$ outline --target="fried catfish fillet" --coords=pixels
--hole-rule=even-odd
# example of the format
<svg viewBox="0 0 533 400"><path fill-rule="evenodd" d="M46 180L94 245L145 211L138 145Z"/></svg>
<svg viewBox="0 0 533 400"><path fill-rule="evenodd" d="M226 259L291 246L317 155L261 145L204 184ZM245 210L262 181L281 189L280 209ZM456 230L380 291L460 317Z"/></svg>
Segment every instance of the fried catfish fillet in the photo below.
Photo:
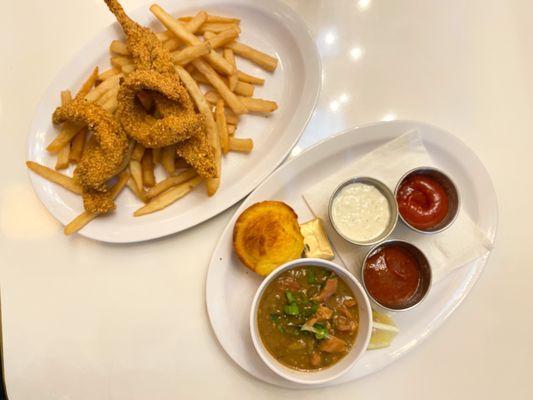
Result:
<svg viewBox="0 0 533 400"><path fill-rule="evenodd" d="M110 10L116 17L126 36L128 47L137 70L128 75L122 84L118 96L118 104L117 115L128 135L147 148L157 148L179 143L195 136L205 136L205 124L201 116L196 113L190 96L175 73L174 67L170 53L162 44L151 30L138 24L129 18L117 0L105 0ZM149 93L153 96L159 118L148 113L138 102L136 94L141 91Z"/></svg>
<svg viewBox="0 0 533 400"><path fill-rule="evenodd" d="M201 115L196 114L191 100L182 85L171 74L160 74L147 70L138 70L131 73L122 85L118 95L119 108L117 114L126 132L139 143L148 148L158 148L179 143L192 137L203 134L204 124ZM137 99L137 93L143 91L150 93L161 118L157 118L149 114Z"/></svg>
<svg viewBox="0 0 533 400"><path fill-rule="evenodd" d="M57 124L67 121L84 123L93 134L74 173L74 180L83 187L83 194L84 206L87 211L103 213L110 211L115 207L108 188L107 182L124 168L127 159L126 155L129 148L127 136L121 126L111 114L96 103L91 103L82 98L76 98L70 102L57 108L52 115L53 122Z"/></svg>
<svg viewBox="0 0 533 400"><path fill-rule="evenodd" d="M243 264L260 275L267 275L275 268L287 262L300 257L304 248L303 237L301 233L296 214L292 208L283 202L275 201L265 201L254 204L248 208L239 216L234 227L233 236L233 246L236 253Z"/></svg>

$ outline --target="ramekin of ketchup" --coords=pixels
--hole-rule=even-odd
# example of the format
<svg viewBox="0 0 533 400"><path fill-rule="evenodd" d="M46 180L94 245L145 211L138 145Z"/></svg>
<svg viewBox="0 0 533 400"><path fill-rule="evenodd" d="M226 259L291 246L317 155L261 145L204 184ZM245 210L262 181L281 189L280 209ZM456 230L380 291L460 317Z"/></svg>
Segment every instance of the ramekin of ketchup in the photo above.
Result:
<svg viewBox="0 0 533 400"><path fill-rule="evenodd" d="M361 274L364 286L371 299L382 307L392 311L401 311L409 309L421 302L429 290L431 283L431 269L428 261L424 254L415 246L407 242L396 240L392 240L381 243L369 251L363 263Z"/></svg>
<svg viewBox="0 0 533 400"><path fill-rule="evenodd" d="M434 168L426 167L420 167L410 171L404 175L397 186L395 194L401 219L411 228L417 231L425 233L433 233L442 231L451 225L457 214L459 207L459 198L457 190L451 179L441 171Z"/></svg>

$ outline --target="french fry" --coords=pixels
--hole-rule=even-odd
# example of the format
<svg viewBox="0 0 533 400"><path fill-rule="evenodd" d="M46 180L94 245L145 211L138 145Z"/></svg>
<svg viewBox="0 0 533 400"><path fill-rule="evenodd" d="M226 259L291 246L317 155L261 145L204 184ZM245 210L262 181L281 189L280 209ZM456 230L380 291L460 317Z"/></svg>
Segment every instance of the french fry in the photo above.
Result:
<svg viewBox="0 0 533 400"><path fill-rule="evenodd" d="M221 148L224 155L229 151L228 144L228 135L225 116L224 107L224 103L222 99L218 99L216 106L216 110L215 113L217 126L220 137Z"/></svg>
<svg viewBox="0 0 533 400"><path fill-rule="evenodd" d="M202 178L200 177L195 177L190 180L173 187L155 197L147 204L134 212L134 216L140 216L155 212L162 209L167 207L190 192L195 187L201 182Z"/></svg>
<svg viewBox="0 0 533 400"><path fill-rule="evenodd" d="M60 149L57 155L55 167L55 170L65 169L69 166L69 162L70 146L67 145ZM61 92L61 101L62 105L65 105L72 101L71 91L66 90Z"/></svg>
<svg viewBox="0 0 533 400"><path fill-rule="evenodd" d="M197 174L192 167L181 172L175 176L168 177L155 185L146 192L146 198L149 200L153 198L167 190L172 187L187 181L197 176Z"/></svg>
<svg viewBox="0 0 533 400"><path fill-rule="evenodd" d="M216 105L217 101L221 98L219 94L216 92L211 90L205 93L204 92L205 99L211 104Z"/></svg>
<svg viewBox="0 0 533 400"><path fill-rule="evenodd" d="M61 96L61 101L62 105L65 105L71 102L72 100L72 96L70 90L63 90L65 91L61 91L60 98Z"/></svg>
<svg viewBox="0 0 533 400"><path fill-rule="evenodd" d="M136 143L132 153L131 155L131 159L140 162L145 152L145 148L142 144L138 143Z"/></svg>
<svg viewBox="0 0 533 400"><path fill-rule="evenodd" d="M216 15L208 14L207 21L208 22L224 22L231 23L240 24L240 19L231 17L225 17Z"/></svg>
<svg viewBox="0 0 533 400"><path fill-rule="evenodd" d="M87 131L88 133L86 126L80 130L72 140L71 145L69 157L69 161L76 163L80 161L83 154L84 149L87 136Z"/></svg>
<svg viewBox="0 0 533 400"><path fill-rule="evenodd" d="M110 99L118 97L117 96L119 91L119 87L117 86L118 87L114 87L103 94L96 102L98 104L103 105L107 103Z"/></svg>
<svg viewBox="0 0 533 400"><path fill-rule="evenodd" d="M238 69L237 74L237 75L240 81L256 85L263 85L265 81L263 78L259 78L245 73L239 70Z"/></svg>
<svg viewBox="0 0 533 400"><path fill-rule="evenodd" d="M247 112L246 107L238 99L233 92L231 92L224 82L211 66L206 63L203 60L197 59L192 62L195 67L199 72L203 74L213 87L218 91L220 95L232 110L237 114L242 114Z"/></svg>
<svg viewBox="0 0 533 400"><path fill-rule="evenodd" d="M155 185L154 167L152 157L152 151L145 151L141 164L143 176L143 184L147 187L151 187Z"/></svg>
<svg viewBox="0 0 533 400"><path fill-rule="evenodd" d="M163 47L169 51L169 52L173 52L179 49L183 43L179 39L175 38L173 38L168 40L163 43Z"/></svg>
<svg viewBox="0 0 533 400"><path fill-rule="evenodd" d="M60 151L63 147L69 144L74 137L84 126L83 124L71 122L65 122L60 132L52 142L47 146L47 151L51 153L56 153Z"/></svg>
<svg viewBox="0 0 533 400"><path fill-rule="evenodd" d="M168 146L163 148L162 152L162 156L161 163L164 169L166 170L167 174L171 175L175 172L176 168L175 166L176 148L175 146Z"/></svg>
<svg viewBox="0 0 533 400"><path fill-rule="evenodd" d="M248 153L252 151L253 149L253 140L251 139L242 139L233 137L229 137L229 150L232 151L243 152Z"/></svg>
<svg viewBox="0 0 533 400"><path fill-rule="evenodd" d="M147 197L145 192L137 187L137 185L134 180L130 177L127 184L128 187L137 198L144 203L147 203L148 201Z"/></svg>
<svg viewBox="0 0 533 400"><path fill-rule="evenodd" d="M124 75L120 73L110 77L103 81L90 92L85 96L85 99L90 102L97 101L103 94L112 89L120 85L120 80Z"/></svg>
<svg viewBox="0 0 533 400"><path fill-rule="evenodd" d="M277 103L273 101L258 98L244 97L239 97L239 99L245 106L249 112L264 113L270 113L274 111L278 108Z"/></svg>
<svg viewBox="0 0 533 400"><path fill-rule="evenodd" d="M226 108L225 110L226 118L227 123L230 124L237 125L239 121L239 116L232 112L234 111L231 110Z"/></svg>
<svg viewBox="0 0 533 400"><path fill-rule="evenodd" d="M162 148L153 148L152 151L152 157L154 165L157 164L161 163L161 158Z"/></svg>
<svg viewBox="0 0 533 400"><path fill-rule="evenodd" d="M133 159L131 159L129 165L130 173L140 191L141 190L143 189L143 176L142 167L140 162Z"/></svg>
<svg viewBox="0 0 533 400"><path fill-rule="evenodd" d="M210 32L217 33L232 29L240 32L240 29L238 25L234 23L220 22L206 22L199 27L198 32L199 33L204 33L208 31Z"/></svg>
<svg viewBox="0 0 533 400"><path fill-rule="evenodd" d="M194 80L198 83L207 84L205 85L210 85L209 81L205 78L206 77L193 67L190 73L190 74Z"/></svg>
<svg viewBox="0 0 533 400"><path fill-rule="evenodd" d="M235 29L229 29L217 34L208 31L204 33L204 37L209 44L210 44L212 49L217 49L224 46L233 41L239 36L239 31Z"/></svg>
<svg viewBox="0 0 533 400"><path fill-rule="evenodd" d="M193 99L200 113L204 116L206 125L207 139L214 151L216 170L216 178L206 179L206 185L208 196L214 195L220 185L221 171L221 153L220 138L217 131L217 127L212 114L210 107L193 78L190 75L183 67L176 66L175 69L186 88Z"/></svg>
<svg viewBox="0 0 533 400"><path fill-rule="evenodd" d="M184 43L180 39L176 38L174 34L170 32L171 33L171 37L163 42L163 47L172 52L178 49ZM202 16L197 17L199 18L196 22L189 25L190 24L185 24L185 29L192 33L195 33L199 26L197 25L202 17ZM190 22L192 18L187 21L186 22Z"/></svg>
<svg viewBox="0 0 533 400"><path fill-rule="evenodd" d="M229 136L234 135L234 134L236 130L236 125L231 124L227 124L227 131Z"/></svg>
<svg viewBox="0 0 533 400"><path fill-rule="evenodd" d="M115 68L111 68L99 74L97 80L101 82L111 77L120 73L121 72L117 69Z"/></svg>
<svg viewBox="0 0 533 400"><path fill-rule="evenodd" d="M235 54L236 54L251 61L266 70L271 72L275 70L278 62L277 58L273 57L269 55L259 51L247 45L237 42L233 42L227 45L227 47L233 50Z"/></svg>
<svg viewBox="0 0 533 400"><path fill-rule="evenodd" d="M257 98L238 96L239 101L246 107L249 112L260 113L271 113L277 109L277 103L273 101ZM204 95L207 101L212 104L216 104L220 98L219 94L213 91L208 91ZM227 121L231 123L233 121Z"/></svg>
<svg viewBox="0 0 533 400"><path fill-rule="evenodd" d="M184 65L190 62L199 57L209 54L210 50L210 46L208 42L204 42L199 44L185 47L183 50L174 52L172 54L172 58L174 62L180 65Z"/></svg>
<svg viewBox="0 0 533 400"><path fill-rule="evenodd" d="M69 162L70 146L65 146L58 152L56 160L55 169L56 170L66 169L69 165Z"/></svg>
<svg viewBox="0 0 533 400"><path fill-rule="evenodd" d="M172 32L180 39L189 45L193 45L203 43L197 37L186 29L181 23L176 20L159 6L155 4L150 7L150 10L163 25ZM218 70L227 75L231 75L235 68L227 62L224 58L214 51L210 51L210 53L205 56L206 60Z"/></svg>
<svg viewBox="0 0 533 400"><path fill-rule="evenodd" d="M236 68L236 65L235 59L234 55L233 50L227 48L223 50L223 55L226 60ZM235 91L237 85L238 79L238 77L235 69L234 73L228 77L228 86L231 91ZM252 88L252 95L253 93L253 86Z"/></svg>
<svg viewBox="0 0 533 400"><path fill-rule="evenodd" d="M76 95L76 97L85 97L89 92L95 85L95 84L98 79L98 67L95 67L87 79L82 85L78 91Z"/></svg>
<svg viewBox="0 0 533 400"><path fill-rule="evenodd" d="M248 97L253 96L254 90L254 86L248 83L237 81L234 90L233 90L235 94ZM199 83L205 84L211 86L211 84L204 75L202 75L199 71L195 70L190 75ZM229 82L227 78L221 78L225 84L227 84L229 90Z"/></svg>
<svg viewBox="0 0 533 400"><path fill-rule="evenodd" d="M115 96L111 98L103 104L102 103L102 108L103 108L108 111L112 114L115 112L118 107L118 101L116 96Z"/></svg>
<svg viewBox="0 0 533 400"><path fill-rule="evenodd" d="M241 19L212 15L208 14L207 18L207 22L221 22L234 23L239 24ZM193 17L189 16L184 16L186 17L181 17L177 19L180 21L187 22L191 20Z"/></svg>
<svg viewBox="0 0 533 400"><path fill-rule="evenodd" d="M128 64L121 67L121 70L124 75L127 75L134 71L135 71L136 68L134 64Z"/></svg>
<svg viewBox="0 0 533 400"><path fill-rule="evenodd" d="M64 228L64 235L70 235L80 230L90 222L96 218L101 213L92 213L85 211L78 216L68 224ZM123 171L119 176L118 180L115 184L111 189L111 193L114 200L126 185L129 179L129 175L127 171Z"/></svg>
<svg viewBox="0 0 533 400"><path fill-rule="evenodd" d="M156 34L157 38L161 41L163 42L167 40L172 39L174 36L173 32L166 30L168 31L158 32Z"/></svg>
<svg viewBox="0 0 533 400"><path fill-rule="evenodd" d="M74 219L67 224L64 228L64 234L68 236L73 234L80 230L99 215L98 213L92 213L85 211L79 215Z"/></svg>
<svg viewBox="0 0 533 400"><path fill-rule="evenodd" d="M128 56L131 54L128 48L126 43L118 40L113 40L110 45L109 50L110 52L115 53L119 55Z"/></svg>
<svg viewBox="0 0 533 400"><path fill-rule="evenodd" d="M28 168L37 174L46 179L61 186L70 191L76 194L82 195L82 187L75 183L71 177L62 174L56 171L45 166L39 164L32 161L27 161L26 164Z"/></svg>
<svg viewBox="0 0 533 400"><path fill-rule="evenodd" d="M191 20L186 23L185 27L188 31L192 33L196 33L196 32L207 20L208 14L204 11L199 11Z"/></svg>
<svg viewBox="0 0 533 400"><path fill-rule="evenodd" d="M242 82L237 80L234 89L234 93L241 96L249 97L253 96L254 92L254 86L248 83ZM231 81L231 76L230 79Z"/></svg>
<svg viewBox="0 0 533 400"><path fill-rule="evenodd" d="M133 64L133 60L131 57L127 56L115 56L111 57L110 62L112 66L118 69L122 69L125 65L128 65Z"/></svg>

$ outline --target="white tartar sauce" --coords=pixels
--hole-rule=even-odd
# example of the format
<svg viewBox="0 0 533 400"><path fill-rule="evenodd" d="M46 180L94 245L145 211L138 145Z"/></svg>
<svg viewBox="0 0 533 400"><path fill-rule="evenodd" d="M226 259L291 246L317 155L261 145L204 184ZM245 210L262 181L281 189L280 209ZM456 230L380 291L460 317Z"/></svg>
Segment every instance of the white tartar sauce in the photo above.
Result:
<svg viewBox="0 0 533 400"><path fill-rule="evenodd" d="M375 186L357 182L346 185L335 197L332 204L332 218L338 230L346 237L352 240L360 242L365 242L374 239L383 233L388 225L391 217L389 204L387 199Z"/></svg>

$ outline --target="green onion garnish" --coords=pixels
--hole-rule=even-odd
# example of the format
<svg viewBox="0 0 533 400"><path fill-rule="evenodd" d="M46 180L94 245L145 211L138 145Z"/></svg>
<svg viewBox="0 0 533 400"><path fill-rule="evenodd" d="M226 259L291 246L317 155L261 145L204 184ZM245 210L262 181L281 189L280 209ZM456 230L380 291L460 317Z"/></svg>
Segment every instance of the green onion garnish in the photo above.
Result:
<svg viewBox="0 0 533 400"><path fill-rule="evenodd" d="M285 293L285 295L287 299L288 303L292 303L296 302L295 298L291 291L286 290Z"/></svg>
<svg viewBox="0 0 533 400"><path fill-rule="evenodd" d="M295 316L295 315L299 315L299 310L298 305L294 302L290 303L292 304L286 305L284 306L284 310L285 314Z"/></svg>

